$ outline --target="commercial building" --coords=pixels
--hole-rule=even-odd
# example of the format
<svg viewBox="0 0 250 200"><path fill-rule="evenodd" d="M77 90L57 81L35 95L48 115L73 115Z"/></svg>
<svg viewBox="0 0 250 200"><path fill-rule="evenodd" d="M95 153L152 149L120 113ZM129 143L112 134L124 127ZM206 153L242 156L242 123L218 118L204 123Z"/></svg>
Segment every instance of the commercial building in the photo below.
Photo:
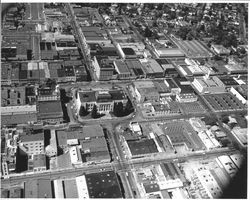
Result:
<svg viewBox="0 0 250 200"><path fill-rule="evenodd" d="M206 77L197 78L196 77L192 83L192 85L196 88L198 92L203 93L221 93L225 92L225 86L221 80L218 77L214 76L208 77L210 76L204 76Z"/></svg>
<svg viewBox="0 0 250 200"><path fill-rule="evenodd" d="M248 129L246 128L234 127L231 131L234 136L241 145L243 147L247 147L248 143L247 135Z"/></svg>
<svg viewBox="0 0 250 200"><path fill-rule="evenodd" d="M226 171L230 176L232 178L234 177L238 170L236 166L232 160L231 160L229 156L223 155L224 156L220 156L216 158L216 161L220 167L225 169Z"/></svg>
<svg viewBox="0 0 250 200"><path fill-rule="evenodd" d="M161 66L164 72L164 77L177 77L179 74L175 67L174 66L171 62L170 60L164 59L155 59Z"/></svg>
<svg viewBox="0 0 250 200"><path fill-rule="evenodd" d="M203 42L196 40L190 40L192 41L186 40L181 40L173 39L174 43L183 51L186 56L186 57L191 58L209 58L213 57L213 53L209 50Z"/></svg>
<svg viewBox="0 0 250 200"><path fill-rule="evenodd" d="M28 161L28 170L33 170L35 172L45 171L47 169L46 166L46 158L45 154L36 154L31 157L33 158Z"/></svg>
<svg viewBox="0 0 250 200"><path fill-rule="evenodd" d="M81 27L84 37L85 35L86 41L89 44L93 43L106 44L111 44L111 42L107 37L107 33L103 28L95 26L83 26Z"/></svg>
<svg viewBox="0 0 250 200"><path fill-rule="evenodd" d="M37 112L36 105L26 105L22 106L12 106L2 107L1 110L1 124L3 125L7 125L22 124L33 123L37 122Z"/></svg>
<svg viewBox="0 0 250 200"><path fill-rule="evenodd" d="M1 106L13 106L22 105L26 104L26 92L25 87L1 87Z"/></svg>
<svg viewBox="0 0 250 200"><path fill-rule="evenodd" d="M108 80L112 79L114 71L114 68L113 61L110 61L105 55L104 57L100 56L95 56L94 59L93 63L96 73L96 77L97 75L98 80Z"/></svg>
<svg viewBox="0 0 250 200"><path fill-rule="evenodd" d="M24 187L24 193L25 198L52 198L52 189L51 180L47 179L32 179L34 180L29 180L25 182Z"/></svg>
<svg viewBox="0 0 250 200"><path fill-rule="evenodd" d="M223 56L227 56L230 55L230 50L226 48L222 45L218 45L213 44L212 43L211 48L217 55Z"/></svg>
<svg viewBox="0 0 250 200"><path fill-rule="evenodd" d="M143 140L127 141L126 142L129 148L129 155L127 156L135 158L137 157L144 156L150 155L148 154L158 153L158 150L156 145L154 141L154 139L141 139Z"/></svg>
<svg viewBox="0 0 250 200"><path fill-rule="evenodd" d="M26 153L29 155L35 155L44 154L44 133L38 133L36 134L26 135L22 135L20 138L20 143L19 147Z"/></svg>
<svg viewBox="0 0 250 200"><path fill-rule="evenodd" d="M133 43L118 43L117 46L116 46L119 52L119 53L123 59L131 59L144 58L144 54L145 46L143 43L139 43L135 42Z"/></svg>
<svg viewBox="0 0 250 200"><path fill-rule="evenodd" d="M38 88L37 91L38 94L37 99L39 102L46 101L56 101L60 100L60 96L59 91L53 90L53 89L49 87L46 87L42 88Z"/></svg>
<svg viewBox="0 0 250 200"><path fill-rule="evenodd" d="M140 59L140 61L144 69L146 77L148 78L149 77L155 77L157 78L164 77L164 71L161 66L156 60L152 59Z"/></svg>
<svg viewBox="0 0 250 200"><path fill-rule="evenodd" d="M78 91L77 93L77 97L75 100L78 114L82 105L85 108L89 111L91 111L92 110L94 105L98 106L97 107L97 111L100 113L108 113L113 111L114 105L115 103L119 103L120 102L125 106L127 102L127 97L124 92L125 91L119 90L112 90L108 91Z"/></svg>
<svg viewBox="0 0 250 200"><path fill-rule="evenodd" d="M130 70L125 61L121 60L115 60L114 63L115 70L116 70L118 74L118 78L121 79L127 79L131 78L132 74Z"/></svg>
<svg viewBox="0 0 250 200"><path fill-rule="evenodd" d="M194 170L195 174L194 176L194 180L199 181L204 190L202 192L204 196L204 193L208 195L209 198L218 198L222 196L223 192L222 190L213 176L209 170L205 168L200 167L200 168L197 169L196 167Z"/></svg>
<svg viewBox="0 0 250 200"><path fill-rule="evenodd" d="M114 171L108 171L106 172L96 173L88 174L85 176L86 178L88 189L89 197L92 198L122 198L121 188L120 187L117 176Z"/></svg>
<svg viewBox="0 0 250 200"><path fill-rule="evenodd" d="M103 130L101 126L97 125L94 125L90 126L78 127L72 130L71 129L64 131L57 131L57 136L58 146L64 150L65 153L69 148L70 151L70 156L72 165L73 164L80 164L83 162L89 162L89 163L93 162L97 163L110 162L110 157Z"/></svg>
<svg viewBox="0 0 250 200"><path fill-rule="evenodd" d="M148 101L155 101L153 102L159 101L160 96L157 90L157 89L152 81L135 81L134 83L133 81L134 92L136 96L138 102L142 103Z"/></svg>
<svg viewBox="0 0 250 200"><path fill-rule="evenodd" d="M82 159L79 147L77 146L73 146L72 147L71 146L69 150L71 162L73 165L81 164L82 163Z"/></svg>
<svg viewBox="0 0 250 200"><path fill-rule="evenodd" d="M38 101L37 107L38 111L37 115L38 119L38 122L47 123L59 123L63 122L63 113L61 103L61 101L40 101L39 103Z"/></svg>
<svg viewBox="0 0 250 200"><path fill-rule="evenodd" d="M180 57L184 58L185 57L184 53L175 45L169 41L172 44L167 45L166 42L155 42L152 44L154 49L154 50L159 58L177 58L175 57L180 58Z"/></svg>

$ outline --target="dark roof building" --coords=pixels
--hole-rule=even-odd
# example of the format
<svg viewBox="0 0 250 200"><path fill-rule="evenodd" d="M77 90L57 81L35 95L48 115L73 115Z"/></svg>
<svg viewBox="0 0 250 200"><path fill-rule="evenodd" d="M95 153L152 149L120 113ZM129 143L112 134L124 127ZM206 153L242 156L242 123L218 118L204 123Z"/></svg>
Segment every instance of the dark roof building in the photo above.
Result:
<svg viewBox="0 0 250 200"><path fill-rule="evenodd" d="M131 152L132 156L136 156L145 154L156 153L158 152L157 147L153 139L142 139L144 140L134 141L127 141L129 148Z"/></svg>
<svg viewBox="0 0 250 200"><path fill-rule="evenodd" d="M111 171L109 171L107 172L95 173L86 175L86 180L88 188L89 197L92 198L122 198L122 195L119 183L116 175L115 172Z"/></svg>
<svg viewBox="0 0 250 200"><path fill-rule="evenodd" d="M37 104L38 111L38 121L45 122L59 122L59 123L63 121L63 113L61 103L61 101L42 101Z"/></svg>

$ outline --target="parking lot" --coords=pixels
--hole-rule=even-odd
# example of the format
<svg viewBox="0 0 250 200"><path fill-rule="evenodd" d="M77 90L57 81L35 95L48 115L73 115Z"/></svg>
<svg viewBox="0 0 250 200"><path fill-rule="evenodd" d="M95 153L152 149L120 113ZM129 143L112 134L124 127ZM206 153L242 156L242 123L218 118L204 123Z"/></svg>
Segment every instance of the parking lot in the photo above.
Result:
<svg viewBox="0 0 250 200"><path fill-rule="evenodd" d="M225 93L221 94L215 94L203 95L203 96L205 100L208 104L215 112L218 111L228 111L243 110L248 108L243 104L243 103L230 93Z"/></svg>

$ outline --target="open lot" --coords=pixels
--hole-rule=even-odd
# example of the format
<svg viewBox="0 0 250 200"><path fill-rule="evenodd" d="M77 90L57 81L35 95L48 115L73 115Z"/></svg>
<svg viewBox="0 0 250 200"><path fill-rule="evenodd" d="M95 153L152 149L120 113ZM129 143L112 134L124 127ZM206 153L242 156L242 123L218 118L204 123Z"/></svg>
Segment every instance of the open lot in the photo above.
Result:
<svg viewBox="0 0 250 200"><path fill-rule="evenodd" d="M230 111L243 110L248 108L239 100L234 96L230 93L223 93L221 94L213 94L203 95L203 96L207 103L215 112L218 111Z"/></svg>

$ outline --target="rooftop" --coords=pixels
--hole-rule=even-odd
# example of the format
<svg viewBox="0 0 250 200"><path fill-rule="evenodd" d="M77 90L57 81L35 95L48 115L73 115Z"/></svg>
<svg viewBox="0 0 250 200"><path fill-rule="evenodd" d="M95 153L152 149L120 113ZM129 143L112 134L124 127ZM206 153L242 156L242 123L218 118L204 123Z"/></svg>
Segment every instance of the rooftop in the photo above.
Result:
<svg viewBox="0 0 250 200"><path fill-rule="evenodd" d="M145 154L156 153L158 152L157 147L153 139L143 139L145 140L135 141L127 141L129 148L133 156L134 155L138 155Z"/></svg>
<svg viewBox="0 0 250 200"><path fill-rule="evenodd" d="M25 183L25 198L52 198L52 193L51 180L47 179L35 179L33 180L29 180L26 182Z"/></svg>
<svg viewBox="0 0 250 200"><path fill-rule="evenodd" d="M20 140L23 142L31 142L40 141L44 141L44 133L38 133L36 134L24 135L20 136Z"/></svg>
<svg viewBox="0 0 250 200"><path fill-rule="evenodd" d="M120 188L116 174L112 171L108 171L108 172L95 173L86 175L86 179L88 188L89 196L91 198L122 198L122 194Z"/></svg>
<svg viewBox="0 0 250 200"><path fill-rule="evenodd" d="M63 110L62 112L61 101L43 101L38 103L38 109L39 115L45 115L62 114Z"/></svg>

